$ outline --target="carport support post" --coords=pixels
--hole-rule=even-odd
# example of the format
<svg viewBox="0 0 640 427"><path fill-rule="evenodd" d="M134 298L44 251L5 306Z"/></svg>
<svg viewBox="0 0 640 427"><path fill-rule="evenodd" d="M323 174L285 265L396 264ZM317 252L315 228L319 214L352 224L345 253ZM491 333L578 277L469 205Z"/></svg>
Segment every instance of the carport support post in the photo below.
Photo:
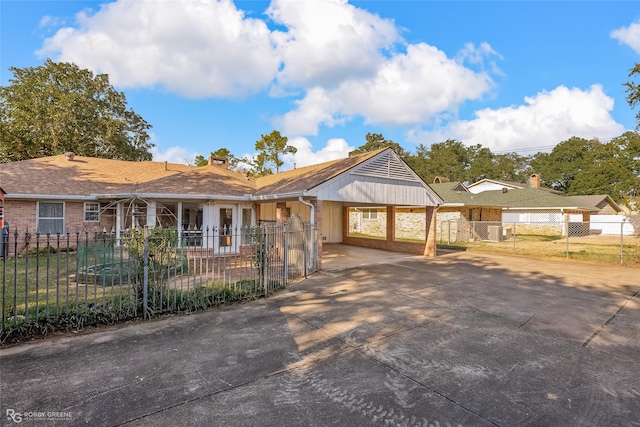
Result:
<svg viewBox="0 0 640 427"><path fill-rule="evenodd" d="M392 243L395 241L395 210L394 206L387 206L386 209L387 216L386 225L386 238L387 242Z"/></svg>
<svg viewBox="0 0 640 427"><path fill-rule="evenodd" d="M436 219L437 207L427 206L425 210L426 219L426 226L425 247L423 255L430 257L436 257Z"/></svg>

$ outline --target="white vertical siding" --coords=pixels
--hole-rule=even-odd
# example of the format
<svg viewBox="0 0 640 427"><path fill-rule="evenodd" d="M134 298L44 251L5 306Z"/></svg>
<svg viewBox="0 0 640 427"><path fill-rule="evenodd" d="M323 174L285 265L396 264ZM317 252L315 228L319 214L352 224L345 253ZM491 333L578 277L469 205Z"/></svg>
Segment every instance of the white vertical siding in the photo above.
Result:
<svg viewBox="0 0 640 427"><path fill-rule="evenodd" d="M377 178L348 174L344 174L308 193L318 199L331 201L361 203L370 203L384 205L436 206L438 202L437 194L419 182L398 181L393 179Z"/></svg>
<svg viewBox="0 0 640 427"><path fill-rule="evenodd" d="M342 235L343 217L343 204L334 202L324 202L322 210L322 232L323 242L328 243L341 243L343 239Z"/></svg>

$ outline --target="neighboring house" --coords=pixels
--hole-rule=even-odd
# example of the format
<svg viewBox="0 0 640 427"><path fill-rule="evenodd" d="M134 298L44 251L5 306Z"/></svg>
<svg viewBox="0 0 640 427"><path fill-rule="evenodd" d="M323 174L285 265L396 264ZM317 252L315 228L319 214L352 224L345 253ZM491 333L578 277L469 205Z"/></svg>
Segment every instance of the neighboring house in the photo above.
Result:
<svg viewBox="0 0 640 427"><path fill-rule="evenodd" d="M589 195L587 196L566 196L566 198L574 201L574 203L585 206L591 206L595 208L591 213L592 215L604 215L608 216L621 214L622 208L608 195Z"/></svg>
<svg viewBox="0 0 640 427"><path fill-rule="evenodd" d="M559 195L563 195L561 191L554 190L550 188L542 187L541 186L540 174L531 174L529 184L488 179L483 179L467 186L468 191L474 194L477 194L486 191L499 190L501 191L506 188L506 190L528 188L533 188Z"/></svg>
<svg viewBox="0 0 640 427"><path fill-rule="evenodd" d="M457 227L453 231L461 239L476 237L485 239L496 236L489 227L475 225L471 229L468 222L496 222L502 224L502 236L506 237L512 228L518 225L518 232L539 233L585 234L590 230L583 225L589 222L591 213L599 209L585 201L562 196L553 190L540 188L540 175L533 174L530 185L489 180L485 179L467 186L454 182L435 184L431 185L444 201L438 211L438 223L440 227L437 231L438 235L444 234L448 236L452 227ZM471 230L468 236L460 235L466 230Z"/></svg>
<svg viewBox="0 0 640 427"><path fill-rule="evenodd" d="M594 206L594 210L591 212L590 225L591 234L614 235L634 235L636 232L629 216L624 215L622 207L617 204L609 195L591 195L589 196L568 196L567 198L574 200L576 203Z"/></svg>
<svg viewBox="0 0 640 427"><path fill-rule="evenodd" d="M321 231L320 255L322 242L341 242L346 244L430 255L435 255L435 210L442 200L391 148L257 178L229 170L227 159L210 157L208 166L198 168L164 162L134 162L75 156L71 154L0 164L0 184L6 190L4 215L13 230L56 234L106 230L120 234L130 228L142 226L176 226L181 241L201 243L208 229L221 231L251 226L266 222L285 222L288 216L298 213L305 221L315 223ZM348 222L349 209L383 208L387 214L388 230L394 230L395 209L402 206L421 206L428 226L423 244L396 241L393 231L387 234L383 241L349 235ZM237 252L241 243L229 238L203 242L215 252L223 249Z"/></svg>

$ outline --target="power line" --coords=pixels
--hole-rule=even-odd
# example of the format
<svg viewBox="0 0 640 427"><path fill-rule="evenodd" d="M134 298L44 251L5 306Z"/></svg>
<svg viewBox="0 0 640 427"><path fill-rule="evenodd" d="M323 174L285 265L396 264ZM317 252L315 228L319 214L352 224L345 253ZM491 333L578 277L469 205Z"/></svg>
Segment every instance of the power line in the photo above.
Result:
<svg viewBox="0 0 640 427"><path fill-rule="evenodd" d="M552 149L560 143L556 144L550 145L531 147L509 150L505 150L491 151L495 154L517 153L526 152L537 152L549 149ZM607 143L614 139L614 137L609 137L605 138L593 138L602 143Z"/></svg>

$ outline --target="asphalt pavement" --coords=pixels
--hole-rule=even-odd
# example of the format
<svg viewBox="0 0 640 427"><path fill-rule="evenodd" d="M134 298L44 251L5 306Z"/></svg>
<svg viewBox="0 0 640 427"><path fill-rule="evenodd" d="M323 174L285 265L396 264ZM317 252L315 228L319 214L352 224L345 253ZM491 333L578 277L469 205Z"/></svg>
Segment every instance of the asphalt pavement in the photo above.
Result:
<svg viewBox="0 0 640 427"><path fill-rule="evenodd" d="M329 244L322 271L267 299L188 315L133 323L0 348L1 425L14 425L27 422L31 425L239 426L640 426L640 269L458 252L427 259Z"/></svg>

